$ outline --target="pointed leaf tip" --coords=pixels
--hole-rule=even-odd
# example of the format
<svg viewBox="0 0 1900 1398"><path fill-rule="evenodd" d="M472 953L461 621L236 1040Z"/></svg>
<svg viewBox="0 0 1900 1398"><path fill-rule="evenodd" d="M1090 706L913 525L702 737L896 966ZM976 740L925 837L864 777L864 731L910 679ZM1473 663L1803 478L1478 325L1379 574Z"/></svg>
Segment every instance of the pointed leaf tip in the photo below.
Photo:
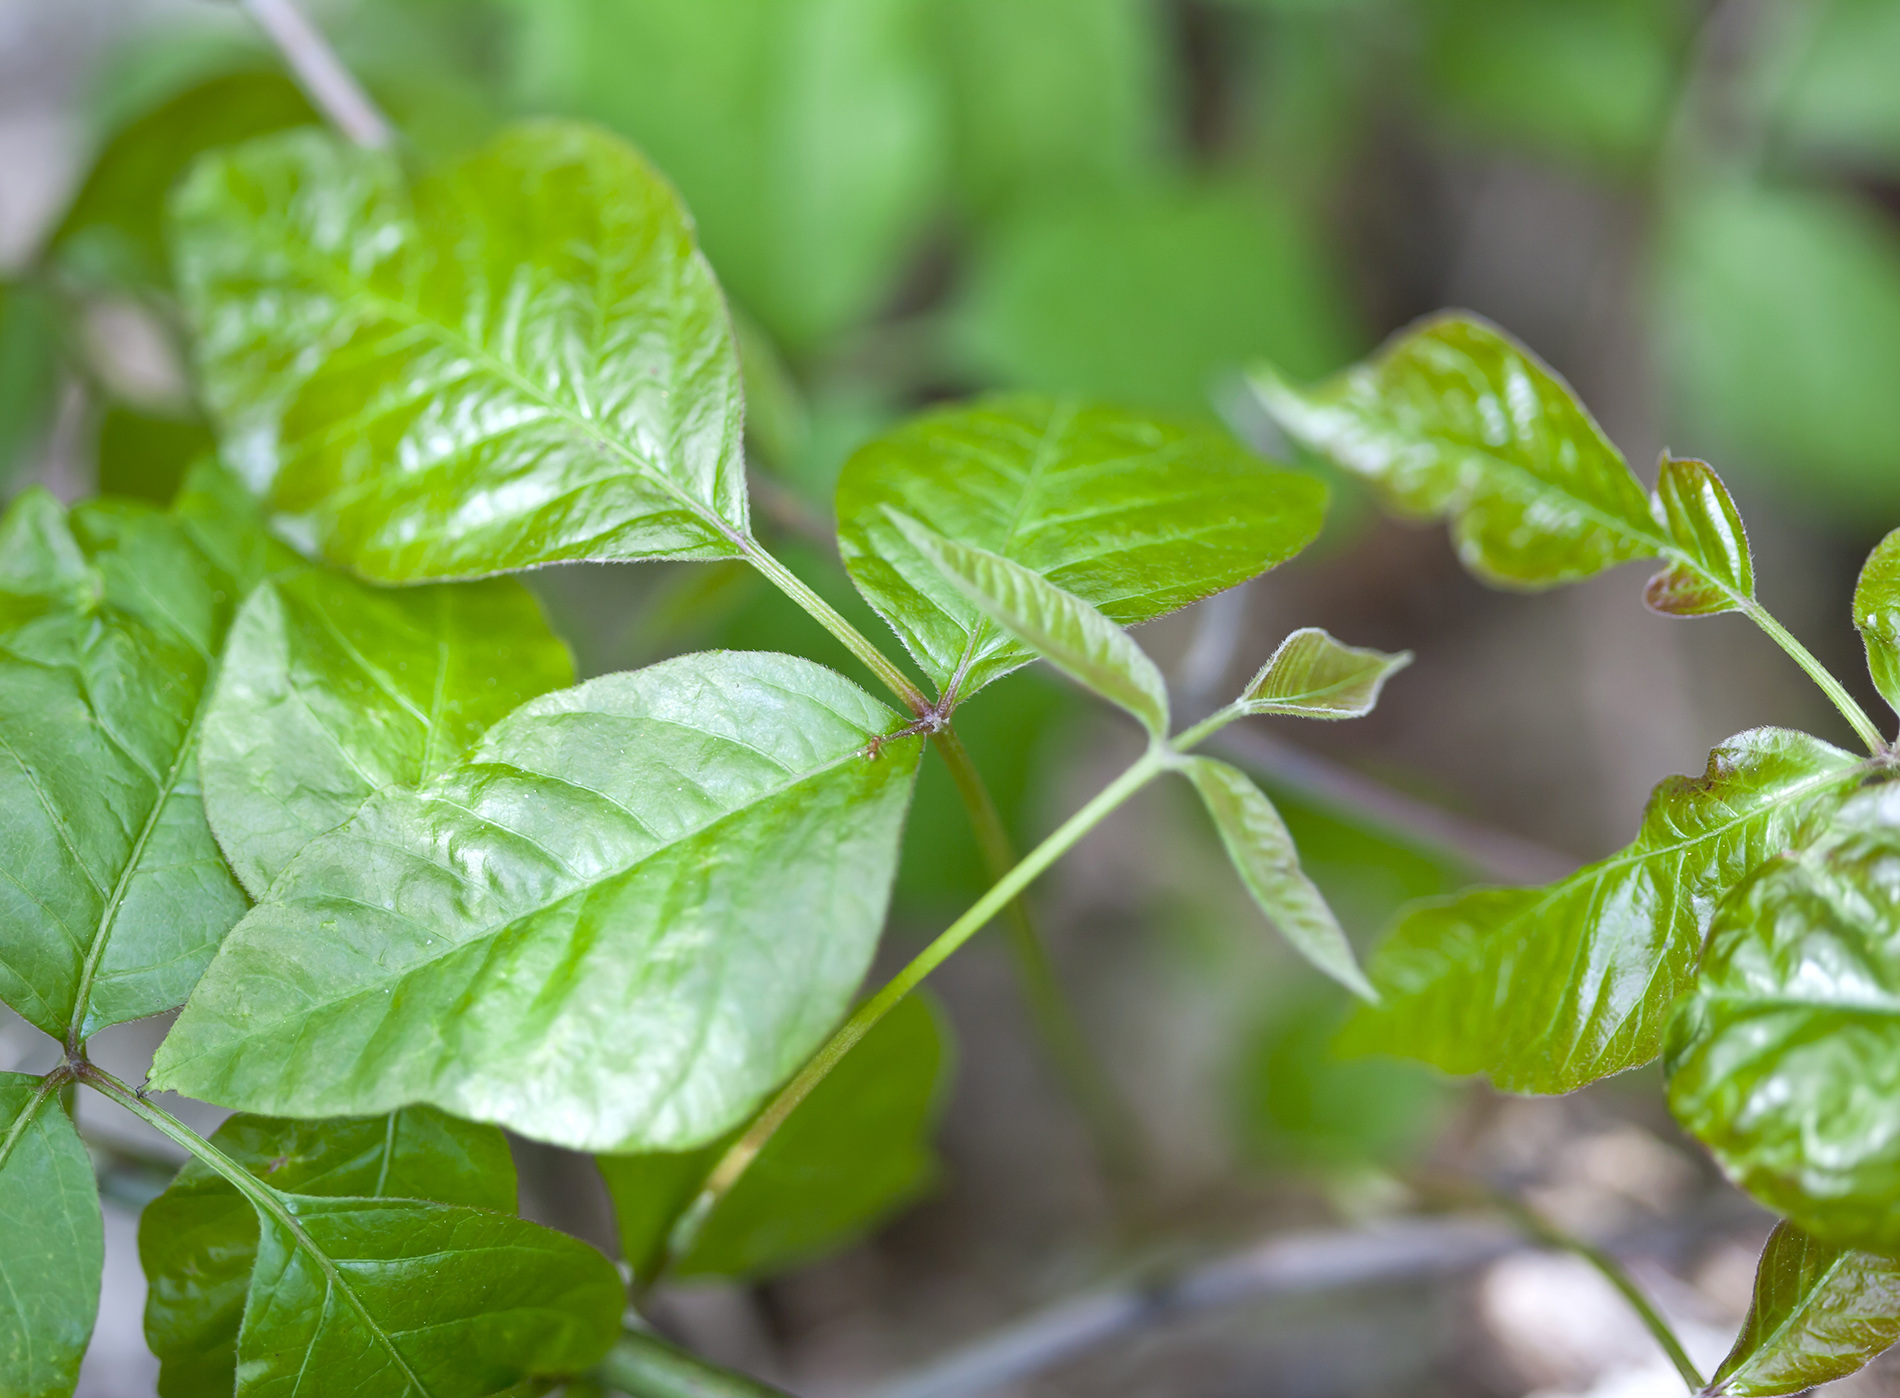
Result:
<svg viewBox="0 0 1900 1398"><path fill-rule="evenodd" d="M1870 554L1858 579L1853 602L1855 624L1864 641L1869 671L1880 694L1896 711L1900 711L1900 528L1888 534Z"/></svg>
<svg viewBox="0 0 1900 1398"><path fill-rule="evenodd" d="M1169 698L1160 671L1127 633L1092 606L1036 572L986 550L943 538L912 518L886 506L884 516L943 577L1010 633L1082 686L1129 711L1156 737L1166 737L1170 721Z"/></svg>
<svg viewBox="0 0 1900 1398"><path fill-rule="evenodd" d="M1663 454L1652 509L1680 556L1648 581L1644 596L1646 605L1662 614L1686 617L1713 615L1737 609L1755 594L1751 553L1743 522L1729 492L1715 471L1705 462Z"/></svg>
<svg viewBox="0 0 1900 1398"><path fill-rule="evenodd" d="M1391 653L1345 645L1320 628L1310 627L1290 633L1242 694L1241 705L1249 714L1277 714L1327 720L1363 717L1376 706L1384 683L1414 660L1411 651Z"/></svg>

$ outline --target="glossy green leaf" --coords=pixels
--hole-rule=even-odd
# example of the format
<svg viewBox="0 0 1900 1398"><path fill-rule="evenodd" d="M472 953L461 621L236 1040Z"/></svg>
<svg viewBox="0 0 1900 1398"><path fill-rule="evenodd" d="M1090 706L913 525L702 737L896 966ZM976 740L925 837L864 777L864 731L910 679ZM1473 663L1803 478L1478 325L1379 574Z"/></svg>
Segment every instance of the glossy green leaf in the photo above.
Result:
<svg viewBox="0 0 1900 1398"><path fill-rule="evenodd" d="M1171 720L1165 682L1156 666L1124 630L1093 607L1036 572L993 553L946 539L896 511L888 512L889 521L922 557L1001 629L1086 688L1130 712L1156 737L1165 737ZM945 692L961 692L960 676L953 674Z"/></svg>
<svg viewBox="0 0 1900 1398"><path fill-rule="evenodd" d="M1759 1398L1803 1392L1856 1371L1900 1339L1900 1263L1893 1258L1824 1243L1783 1222L1771 1233L1758 1265L1751 1305L1735 1344L1716 1371L1707 1390L1712 1398Z"/></svg>
<svg viewBox="0 0 1900 1398"><path fill-rule="evenodd" d="M13 1398L64 1398L73 1391L94 1324L103 1267L103 1226L91 1163L55 1089L34 1077L0 1072L0 1240L0 1292L9 1299L0 1309L0 1391Z"/></svg>
<svg viewBox="0 0 1900 1398"><path fill-rule="evenodd" d="M411 1107L380 1117L303 1122L240 1115L228 1119L210 1139L227 1158L279 1193L313 1196L425 1200L513 1214L516 1203L515 1171L505 1138L496 1128L463 1123L426 1107ZM146 1340L161 1364L158 1387L161 1398L185 1398L234 1391L240 1329L259 1243L258 1216L251 1202L220 1174L194 1159L140 1217L140 1258L148 1283L145 1317Z"/></svg>
<svg viewBox="0 0 1900 1398"><path fill-rule="evenodd" d="M381 591L331 572L307 568L263 584L249 597L233 625L222 672L206 714L201 762L207 816L232 867L253 897L261 897L290 858L315 836L338 826L378 789L393 784L415 787L461 760L485 730L529 698L573 683L572 662L563 644L552 635L532 594L511 579Z"/></svg>
<svg viewBox="0 0 1900 1398"><path fill-rule="evenodd" d="M1854 620L1864 642L1868 668L1878 690L1891 706L1900 712L1900 529L1888 534L1869 556L1858 579L1853 601Z"/></svg>
<svg viewBox="0 0 1900 1398"><path fill-rule="evenodd" d="M1900 790L1887 784L1858 795L1838 811L1821 836L1770 861L1727 901L1713 924L1698 981L1671 1023L1665 1061L1671 1109L1741 1187L1798 1226L1825 1241L1889 1253L1900 1252L1900 1217L1893 1208L1893 1186L1900 1160Z"/></svg>
<svg viewBox="0 0 1900 1398"><path fill-rule="evenodd" d="M1326 492L1316 480L1267 466L1222 434L1108 408L1037 398L1007 397L925 413L857 452L845 467L837 492L840 551L859 590L888 621L937 687L964 697L1029 660L1029 653L924 560L884 512L893 508L959 544L983 549L1033 570L1125 626L1153 618L1245 580L1295 555L1319 532Z"/></svg>
<svg viewBox="0 0 1900 1398"><path fill-rule="evenodd" d="M947 1030L927 996L911 996L878 1023L782 1125L736 1185L706 1218L692 1248L673 1270L676 1275L753 1276L776 1272L838 1247L917 1196L935 1178L936 1164L928 1139L948 1074ZM642 1275L650 1275L673 1224L692 1200L721 1153L717 1146L692 1153L598 1158L614 1199L624 1254Z"/></svg>
<svg viewBox="0 0 1900 1398"><path fill-rule="evenodd" d="M1368 1001L1378 998L1358 965L1349 942L1321 893L1301 869L1293 841L1273 804L1244 773L1221 761L1195 756L1181 763L1181 770L1197 789L1237 872L1260 909L1295 949L1316 967Z"/></svg>
<svg viewBox="0 0 1900 1398"><path fill-rule="evenodd" d="M198 329L201 378L228 454L288 527L360 574L383 582L475 576L564 560L733 557L747 533L739 367L722 298L674 193L632 148L592 128L546 122L523 125L409 191L392 156L352 149L319 132L288 132L202 164L174 201L180 291Z"/></svg>
<svg viewBox="0 0 1900 1398"><path fill-rule="evenodd" d="M152 1083L243 1110L303 1115L372 1113L418 1100L574 1148L621 1151L694 1147L730 1129L818 1045L848 1004L879 936L921 739L888 739L902 722L858 688L813 662L782 655L714 651L538 697L492 728L470 756L417 789L385 787L342 826L305 846L228 941L157 1055Z"/></svg>
<svg viewBox="0 0 1900 1398"><path fill-rule="evenodd" d="M1240 701L1246 712L1334 720L1363 717L1375 708L1385 681L1412 662L1412 652L1389 653L1344 645L1320 628L1308 627L1290 634L1248 685Z"/></svg>
<svg viewBox="0 0 1900 1398"><path fill-rule="evenodd" d="M207 467L168 514L128 501L94 501L67 513L44 492L28 491L0 521L0 868L0 923L8 928L0 969L0 997L44 1031L64 1040L180 1005L246 902L211 839L199 794L196 754L204 704L236 603L264 568L279 560L241 495Z"/></svg>
<svg viewBox="0 0 1900 1398"><path fill-rule="evenodd" d="M1669 536L1694 566L1676 561L1650 579L1645 592L1646 605L1661 613L1683 616L1702 616L1735 610L1743 600L1754 597L1752 559L1746 532L1738 511L1723 482L1705 462L1663 456L1655 499Z"/></svg>
<svg viewBox="0 0 1900 1398"><path fill-rule="evenodd" d="M1762 727L1742 734L1713 750L1702 778L1672 777L1654 791L1637 839L1622 851L1545 888L1484 889L1420 905L1402 918L1372 959L1371 978L1384 1003L1359 1011L1344 1033L1345 1048L1421 1058L1455 1074L1483 1072L1505 1091L1559 1093L1647 1061L1660 1050L1669 1010L1694 979L1697 958L1718 903L1756 866L1792 842L1812 819L1825 815L1863 773L1855 758L1804 734Z"/></svg>

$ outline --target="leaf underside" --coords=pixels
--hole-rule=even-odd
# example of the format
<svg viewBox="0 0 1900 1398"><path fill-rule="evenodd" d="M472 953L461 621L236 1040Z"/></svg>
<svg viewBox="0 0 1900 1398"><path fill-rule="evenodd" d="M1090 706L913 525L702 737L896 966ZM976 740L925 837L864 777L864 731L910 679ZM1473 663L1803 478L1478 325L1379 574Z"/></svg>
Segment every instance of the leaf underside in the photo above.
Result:
<svg viewBox="0 0 1900 1398"><path fill-rule="evenodd" d="M1251 714L1272 714L1328 720L1363 717L1375 708L1385 682L1413 660L1410 651L1391 654L1342 644L1321 628L1307 627L1290 634L1250 682L1240 701Z"/></svg>

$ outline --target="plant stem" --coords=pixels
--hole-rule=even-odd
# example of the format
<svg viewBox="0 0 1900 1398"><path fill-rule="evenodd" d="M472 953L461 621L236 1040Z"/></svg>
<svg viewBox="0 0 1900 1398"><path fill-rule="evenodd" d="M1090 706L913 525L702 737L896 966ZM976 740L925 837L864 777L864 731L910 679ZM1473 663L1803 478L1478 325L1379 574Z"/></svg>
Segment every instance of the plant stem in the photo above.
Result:
<svg viewBox="0 0 1900 1398"><path fill-rule="evenodd" d="M887 1013L1037 877L1129 797L1170 765L1175 750L1157 745L1029 853L1004 877L868 1000L859 1007L754 1120L742 1136L722 1155L696 1198L674 1226L668 1241L668 1261L685 1256L712 1210L740 1178L779 1127L831 1070Z"/></svg>
<svg viewBox="0 0 1900 1398"><path fill-rule="evenodd" d="M629 1329L593 1372L592 1377L603 1386L634 1398L788 1398L781 1390L732 1371L716 1366L647 1332Z"/></svg>
<svg viewBox="0 0 1900 1398"><path fill-rule="evenodd" d="M1078 1108L1111 1182L1126 1189L1138 1183L1146 1174L1143 1145L1135 1118L1101 1068L1062 989L1051 959L1022 896L1008 904L1004 925L1033 1023ZM990 879L1002 881L1019 860L988 789L953 726L933 734L933 743L946 765L964 805Z"/></svg>
<svg viewBox="0 0 1900 1398"><path fill-rule="evenodd" d="M371 149L387 148L394 136L389 124L323 36L292 0L242 0L243 6L280 51L313 102L345 137L359 146Z"/></svg>
<svg viewBox="0 0 1900 1398"><path fill-rule="evenodd" d="M1877 756L1887 751L1887 746L1877 726L1834 676L1790 633L1754 599L1744 599L1741 609L1801 667L1829 698L1873 754Z"/></svg>

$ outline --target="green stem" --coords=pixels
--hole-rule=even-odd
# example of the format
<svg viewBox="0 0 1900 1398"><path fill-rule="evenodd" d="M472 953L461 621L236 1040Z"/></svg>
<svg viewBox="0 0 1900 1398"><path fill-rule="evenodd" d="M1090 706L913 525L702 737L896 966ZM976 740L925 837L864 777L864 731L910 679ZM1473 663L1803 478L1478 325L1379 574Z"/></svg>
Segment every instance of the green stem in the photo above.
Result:
<svg viewBox="0 0 1900 1398"><path fill-rule="evenodd" d="M1878 756L1888 748L1877 726L1834 676L1806 648L1753 598L1742 600L1741 609L1802 668L1830 699L1871 752Z"/></svg>
<svg viewBox="0 0 1900 1398"><path fill-rule="evenodd" d="M732 1371L714 1365L647 1332L629 1329L593 1372L593 1378L605 1387L635 1398L788 1398L781 1390Z"/></svg>
<svg viewBox="0 0 1900 1398"><path fill-rule="evenodd" d="M1040 844L883 987L859 1007L754 1120L742 1136L722 1155L696 1198L674 1226L667 1246L670 1260L685 1256L712 1210L740 1178L779 1127L832 1069L892 1008L985 925L1037 877L1131 795L1169 766L1175 753L1168 747L1154 747Z"/></svg>
<svg viewBox="0 0 1900 1398"><path fill-rule="evenodd" d="M921 690L869 640L813 590L748 534L735 538L748 562L843 644L895 695L917 716L931 711L931 703Z"/></svg>
<svg viewBox="0 0 1900 1398"><path fill-rule="evenodd" d="M1093 1140L1107 1176L1119 1186L1131 1187L1146 1175L1144 1152L1136 1120L1101 1068L1062 989L1051 958L1022 896L1008 904L1004 925L1033 1024L1069 1090ZM991 880L1002 881L1019 860L989 791L955 729L947 726L933 736L934 745L949 771L964 806Z"/></svg>

